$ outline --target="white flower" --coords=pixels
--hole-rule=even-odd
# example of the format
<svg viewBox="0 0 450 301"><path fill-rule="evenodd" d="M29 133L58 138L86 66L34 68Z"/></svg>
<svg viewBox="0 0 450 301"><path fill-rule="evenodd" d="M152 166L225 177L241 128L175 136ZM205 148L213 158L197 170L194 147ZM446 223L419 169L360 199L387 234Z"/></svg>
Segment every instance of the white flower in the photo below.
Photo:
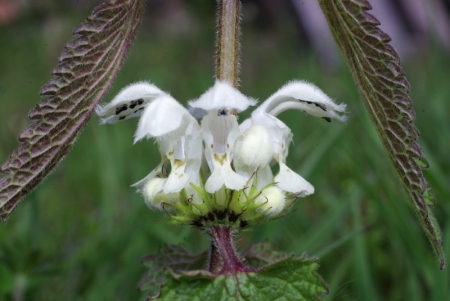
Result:
<svg viewBox="0 0 450 301"><path fill-rule="evenodd" d="M266 216L272 216L284 211L286 196L303 197L314 193L314 187L286 165L286 159L292 138L291 130L275 116L287 109L297 109L329 121L333 118L343 121L346 117L339 114L345 112L345 105L338 105L314 85L303 81L293 81L284 86L265 101L252 113L251 117L239 125L236 114L256 104L256 100L245 96L227 82L216 81L215 85L197 99L189 102L189 110L180 105L173 97L149 83L142 82L131 85L122 90L109 104L97 107L96 112L102 119L101 123L113 123L133 117L141 116L135 136L135 142L147 138L155 138L161 154L161 163L146 177L134 185L142 192L148 205L160 209L163 203L175 206L184 198L188 198L188 203L196 208L190 212L205 212L205 206L214 206L214 201L221 206L228 204L236 215L238 203L243 203L241 193L235 198L226 190L244 192L246 202L253 202L255 210L265 212ZM274 161L278 163L279 171L274 178L271 165ZM170 174L165 174L170 164ZM200 126L196 118L202 118ZM237 203L230 204L235 199Z"/></svg>
<svg viewBox="0 0 450 301"><path fill-rule="evenodd" d="M337 113L345 112L345 104L337 105L325 94L317 87L309 83L302 81L294 81L285 85L264 102L252 113L251 117L241 124L241 129L243 136L241 144L236 144L235 156L240 159L235 160L236 169L242 173L246 174L258 167L265 167L261 163L256 163L261 160L267 161L268 156L279 163L279 172L274 180L277 184L279 188L286 192L297 194L303 197L314 193L314 187L299 175L286 166L286 158L288 154L288 148L292 140L292 134L290 129L281 121L274 116L288 109L296 109L301 110L314 116L321 117L329 121L334 118L344 122L345 118ZM264 171L263 179L270 178L271 170L266 167ZM267 180L263 183L257 185L260 187L267 184ZM254 161L253 165L248 165Z"/></svg>
<svg viewBox="0 0 450 301"><path fill-rule="evenodd" d="M196 119L182 106L168 94L158 89L152 84L142 82L126 87L116 96L109 105L97 107L96 111L99 116L104 117L101 123L112 123L142 114L135 136L134 143L144 138L156 138L163 161L146 178L133 185L142 190L147 182L154 178L163 176L163 168L166 163L170 161L171 171L162 189L162 193L172 193L181 191L190 182L199 183L199 171L202 159L202 143L200 129ZM131 115L125 115L126 111Z"/></svg>
<svg viewBox="0 0 450 301"><path fill-rule="evenodd" d="M218 190L224 185L229 189L240 190L244 188L247 180L232 170L231 164L233 157L232 151L235 141L241 134L234 110L239 112L248 108L248 106L256 104L256 101L245 96L226 82L217 81L214 86L207 91L196 100L188 103L193 109L201 109L209 113L202 120L202 131L205 144L205 156L209 167L211 171L211 175L206 182L205 187L207 192L212 193Z"/></svg>

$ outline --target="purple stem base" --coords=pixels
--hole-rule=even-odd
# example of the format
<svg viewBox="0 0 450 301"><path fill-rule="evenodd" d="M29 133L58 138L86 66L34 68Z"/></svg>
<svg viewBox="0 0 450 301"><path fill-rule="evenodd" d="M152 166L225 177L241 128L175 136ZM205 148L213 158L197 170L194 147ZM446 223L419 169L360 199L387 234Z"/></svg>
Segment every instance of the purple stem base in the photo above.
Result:
<svg viewBox="0 0 450 301"><path fill-rule="evenodd" d="M246 273L253 272L253 270L245 265L239 258L234 248L233 233L232 227L222 226L214 226L208 229L208 234L210 235L212 243L211 246L209 269L212 273L219 275L231 274L235 275L238 273Z"/></svg>

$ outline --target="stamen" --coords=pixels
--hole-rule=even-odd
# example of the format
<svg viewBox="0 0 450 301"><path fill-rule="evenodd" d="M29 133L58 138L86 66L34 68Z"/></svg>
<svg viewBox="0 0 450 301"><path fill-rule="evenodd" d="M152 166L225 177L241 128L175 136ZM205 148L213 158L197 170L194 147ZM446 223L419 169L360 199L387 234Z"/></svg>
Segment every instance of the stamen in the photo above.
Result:
<svg viewBox="0 0 450 301"><path fill-rule="evenodd" d="M225 109L222 109L218 110L217 116L228 116L228 111Z"/></svg>

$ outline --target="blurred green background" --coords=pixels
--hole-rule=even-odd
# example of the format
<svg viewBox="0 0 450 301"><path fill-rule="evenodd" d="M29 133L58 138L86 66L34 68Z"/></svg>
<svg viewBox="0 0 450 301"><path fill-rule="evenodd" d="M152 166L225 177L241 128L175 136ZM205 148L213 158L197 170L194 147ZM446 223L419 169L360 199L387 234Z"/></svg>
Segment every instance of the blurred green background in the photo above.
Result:
<svg viewBox="0 0 450 301"><path fill-rule="evenodd" d="M349 118L347 123L330 122L295 112L285 112L279 117L293 129L295 145L291 146L288 164L316 187L315 195L299 200L289 217L254 227L240 236L237 247L242 250L266 238L275 243L277 249L301 255L304 251L321 259L320 273L330 286L330 293L324 300L450 300L450 269L440 270L403 189L369 119L350 74L342 60L333 68L325 68L318 56L303 42L292 18L280 16L268 23L258 21L251 8L244 8L241 77L241 92L262 101L291 79L305 79L316 84L337 101L348 103ZM49 178L22 202L5 225L0 225L0 300L143 300L145 295L137 289L137 284L145 269L140 263L141 258L156 251L163 243L182 244L195 253L208 249L208 238L195 228L165 225L163 214L150 211L130 185L144 177L160 160L153 141L132 144L137 119L111 126L98 126L98 118L93 116L70 153ZM17 137L30 123L26 115L39 99L39 90L49 79L63 45L71 39L71 30L83 20L98 1L85 1L84 5L71 7L50 4L20 13L15 20L0 25L0 160L4 161L18 145ZM127 60L105 101L109 101L124 85L140 80L149 80L183 102L198 96L213 84L214 67L215 3L197 0L183 7L186 18L165 19L148 4L146 17ZM447 258L450 253L450 162L448 158L450 147L450 90L448 84L450 55L431 40L418 56L404 62L417 115L416 125L421 132L420 143L431 165L425 174L439 201L435 211L444 233L444 246Z"/></svg>

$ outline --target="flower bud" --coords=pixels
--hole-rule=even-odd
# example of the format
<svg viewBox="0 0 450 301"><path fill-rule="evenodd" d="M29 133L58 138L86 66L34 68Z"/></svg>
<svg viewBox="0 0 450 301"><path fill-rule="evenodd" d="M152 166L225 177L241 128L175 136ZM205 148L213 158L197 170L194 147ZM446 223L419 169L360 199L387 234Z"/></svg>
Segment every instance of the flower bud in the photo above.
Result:
<svg viewBox="0 0 450 301"><path fill-rule="evenodd" d="M147 205L151 208L163 209L161 204L163 203L172 204L181 201L180 193L162 193L163 188L166 182L167 182L167 178L153 178L145 185L142 191L144 197Z"/></svg>
<svg viewBox="0 0 450 301"><path fill-rule="evenodd" d="M266 214L266 216L272 216L277 214L281 212L285 205L285 196L281 189L276 186L269 186L262 191L260 195L253 201L257 204L265 204L261 208L262 211L269 209Z"/></svg>

